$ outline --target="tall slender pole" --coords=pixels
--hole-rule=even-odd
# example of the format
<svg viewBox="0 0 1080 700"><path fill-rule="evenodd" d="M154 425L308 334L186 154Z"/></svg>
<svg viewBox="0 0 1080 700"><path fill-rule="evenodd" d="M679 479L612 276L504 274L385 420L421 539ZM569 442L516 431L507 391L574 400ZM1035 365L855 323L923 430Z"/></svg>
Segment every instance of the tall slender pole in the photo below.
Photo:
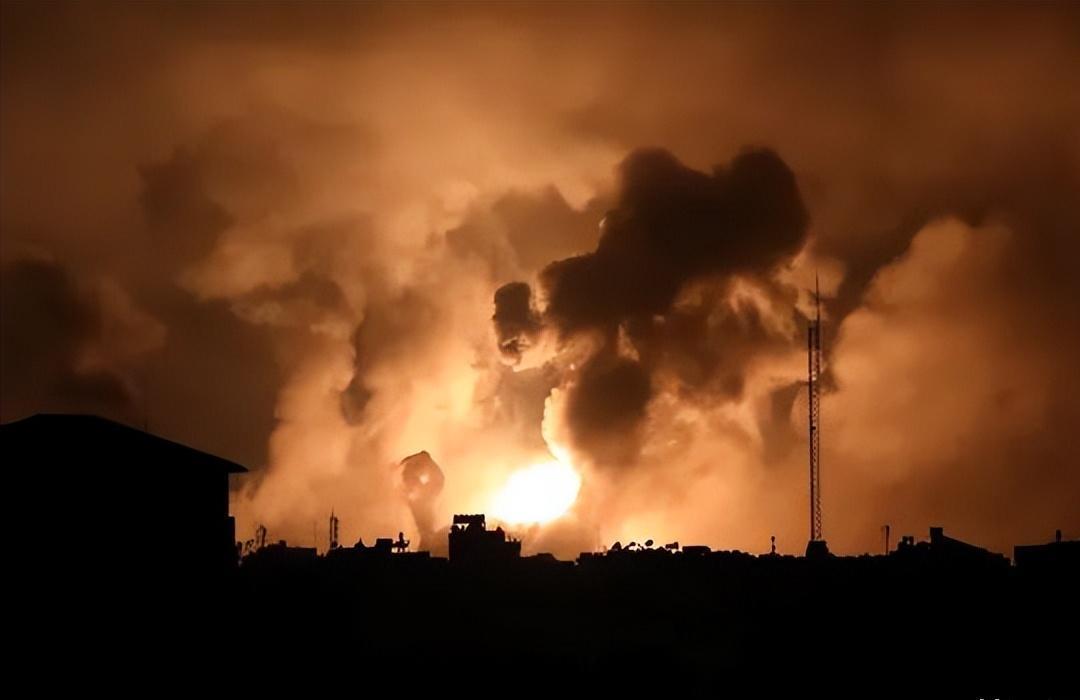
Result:
<svg viewBox="0 0 1080 700"><path fill-rule="evenodd" d="M820 289L816 275L815 280L815 318L808 323L808 379L809 449L810 528L810 541L818 541L822 539L822 516L820 500L820 404L819 387L821 367L821 342Z"/></svg>

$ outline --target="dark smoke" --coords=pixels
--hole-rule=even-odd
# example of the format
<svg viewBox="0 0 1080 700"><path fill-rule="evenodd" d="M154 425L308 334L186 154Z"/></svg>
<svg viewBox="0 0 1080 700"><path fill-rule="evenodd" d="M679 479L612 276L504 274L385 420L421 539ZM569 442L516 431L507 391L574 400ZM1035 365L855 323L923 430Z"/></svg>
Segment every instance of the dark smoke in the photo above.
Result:
<svg viewBox="0 0 1080 700"><path fill-rule="evenodd" d="M402 460L402 483L405 495L420 535L419 549L430 548L434 545L438 530L435 509L436 502L443 489L445 479L442 471L426 450L409 456Z"/></svg>
<svg viewBox="0 0 1080 700"><path fill-rule="evenodd" d="M458 226L445 232L447 244L454 253L463 257L475 257L484 261L494 279L502 280L535 273L554 259L581 253L595 247L597 235L597 223L609 205L599 197L592 199L580 210L571 207L557 189L549 186L537 192L511 191L499 197L489 206L474 206L465 220Z"/></svg>
<svg viewBox="0 0 1080 700"><path fill-rule="evenodd" d="M633 151L620 166L616 206L603 218L601 235L596 251L549 264L539 276L548 302L542 318L565 340L580 332L598 331L602 344L583 366L568 398L567 417L573 440L600 460L626 462L634 452L634 439L652 395L652 375L661 367L669 368L684 385L707 388L724 397L737 398L741 393L747 359L771 341L755 308L732 310L723 306L725 288L737 274L770 286L767 273L799 250L806 239L808 216L791 169L772 150L745 150L726 167L718 166L709 174L693 170L662 149ZM532 307L531 290L522 282L503 285L495 294L495 326L501 351L514 359L541 330L541 320ZM696 302L675 307L679 295L693 282L702 282ZM620 333L626 336L633 358L617 346Z"/></svg>
<svg viewBox="0 0 1080 700"><path fill-rule="evenodd" d="M539 315L533 306L531 289L528 284L521 282L511 282L499 288L494 295L495 311L493 318L500 351L504 357L519 361L522 352L534 341L542 328Z"/></svg>
<svg viewBox="0 0 1080 700"><path fill-rule="evenodd" d="M762 272L798 250L805 236L808 218L791 169L770 150L748 150L737 157L728 168L717 167L710 175L686 167L668 152L656 149L635 151L620 165L618 205L604 218L602 234L596 252L551 263L541 275L550 302L545 315L564 333L619 324L627 319L666 314L685 283L706 276Z"/></svg>
<svg viewBox="0 0 1080 700"><path fill-rule="evenodd" d="M598 462L606 464L632 461L637 452L636 435L639 424L643 420L652 391L648 371L640 363L608 353L602 353L590 359L582 369L567 406L567 417L572 436L577 445L598 456Z"/></svg>

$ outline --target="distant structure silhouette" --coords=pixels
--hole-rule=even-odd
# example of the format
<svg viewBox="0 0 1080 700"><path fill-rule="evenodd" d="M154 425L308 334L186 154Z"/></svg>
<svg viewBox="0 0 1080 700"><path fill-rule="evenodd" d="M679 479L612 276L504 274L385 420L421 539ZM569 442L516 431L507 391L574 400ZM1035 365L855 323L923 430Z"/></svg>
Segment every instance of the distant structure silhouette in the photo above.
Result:
<svg viewBox="0 0 1080 700"><path fill-rule="evenodd" d="M486 530L485 514L455 514L449 536L449 556L451 563L482 563L505 562L520 557L521 542L507 537L501 526L493 530Z"/></svg>
<svg viewBox="0 0 1080 700"><path fill-rule="evenodd" d="M1062 541L1062 531L1058 528L1053 542L1039 545L1023 545L1014 547L1014 561L1018 569L1031 573L1053 576L1062 576L1075 579L1080 571L1080 540Z"/></svg>
<svg viewBox="0 0 1080 700"><path fill-rule="evenodd" d="M340 522L332 509L329 520L328 549L333 550L339 548L339 526Z"/></svg>
<svg viewBox="0 0 1080 700"><path fill-rule="evenodd" d="M820 385L822 348L821 339L820 287L815 274L815 318L808 322L807 346L808 352L808 427L809 449L809 504L810 518L809 539L806 551L808 557L828 556L829 552L823 534L820 482Z"/></svg>
<svg viewBox="0 0 1080 700"><path fill-rule="evenodd" d="M943 564L955 567L962 566L977 570L994 569L1001 571L1007 570L1010 565L1009 559L1005 556L945 535L943 527L930 527L929 532L929 541L916 543L914 536L904 536L898 549L888 556L901 560L932 562L939 565Z"/></svg>
<svg viewBox="0 0 1080 700"><path fill-rule="evenodd" d="M949 641L949 658L906 672L937 683L978 678L1005 670L1017 678L1046 677L1047 669L1066 669L1068 650L1054 640L1075 626L1076 542L1032 546L1023 566L1012 567L1004 556L946 535L942 527L932 527L925 542L907 534L898 548L885 555L806 557L779 554L773 536L766 554L711 550L708 546L617 542L600 552L584 552L574 561L558 561L548 553L521 557L521 545L498 528L488 531L484 514L455 514L448 536L450 559L401 550L404 536L377 539L374 547L337 548L320 557L311 549L272 545L245 558L239 573L240 596L267 612L251 621L250 638L288 644L289 640L317 638L335 642L380 670L418 668L447 675L475 663L478 648L495 638L553 674L590 683L629 658L647 658L664 669L667 687L716 688L718 673L766 672L773 662L803 674L818 671L819 659L806 653L805 630L846 660L849 676L875 667L882 655L895 659L940 637ZM332 616L312 609L311 599L336 600ZM883 615L866 614L883 600L891 601ZM444 644L450 629L454 644Z"/></svg>

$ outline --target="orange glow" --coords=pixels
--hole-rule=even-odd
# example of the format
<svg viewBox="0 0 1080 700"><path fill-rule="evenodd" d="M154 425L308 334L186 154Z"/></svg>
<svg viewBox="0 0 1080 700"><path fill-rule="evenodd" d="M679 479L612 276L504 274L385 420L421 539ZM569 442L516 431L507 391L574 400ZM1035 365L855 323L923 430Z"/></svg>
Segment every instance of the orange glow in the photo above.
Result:
<svg viewBox="0 0 1080 700"><path fill-rule="evenodd" d="M492 502L491 511L496 518L511 524L529 524L550 522L565 514L575 501L581 486L581 476L568 464L555 460L527 466L512 473L501 490L496 494Z"/></svg>

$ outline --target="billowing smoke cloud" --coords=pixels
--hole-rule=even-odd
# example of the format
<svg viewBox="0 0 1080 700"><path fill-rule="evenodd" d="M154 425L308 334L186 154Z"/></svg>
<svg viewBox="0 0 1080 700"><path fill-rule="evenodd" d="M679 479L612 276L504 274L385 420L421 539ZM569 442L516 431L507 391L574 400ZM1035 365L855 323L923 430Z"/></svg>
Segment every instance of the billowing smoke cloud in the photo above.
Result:
<svg viewBox="0 0 1080 700"><path fill-rule="evenodd" d="M565 334L596 328L609 331L623 321L667 314L685 283L700 277L763 272L799 249L807 227L807 215L790 169L772 151L758 150L741 153L727 169L718 167L709 175L689 169L664 150L645 150L632 153L620 166L616 207L605 216L597 252L560 261L547 266L540 276L548 298L547 317Z"/></svg>
<svg viewBox="0 0 1080 700"><path fill-rule="evenodd" d="M446 484L431 517L444 524L453 511L484 511L510 472L564 446L584 478L579 502L565 520L527 533L526 547L552 547L563 557L605 541L655 538L763 551L774 533L782 550L801 550L805 541L804 327L815 270L821 275L829 359L823 435L826 536L839 551L875 549L883 520L917 533L932 522L997 548L1080 528L1069 499L1080 487L1068 445L1076 422L1073 359L1078 353L1075 192L1080 190L1077 8L1071 4L896 5L763 8L755 5L373 5L177 5L0 4L0 256L3 290L1 403L4 421L44 409L103 411L250 466L232 502L242 535L263 521L275 536L305 543L334 507L345 541L418 531L397 475L401 458L425 450L437 456Z"/></svg>
<svg viewBox="0 0 1080 700"><path fill-rule="evenodd" d="M672 361L697 353L695 384L705 381L715 372L736 372L724 382L729 395L739 396L746 357L734 358L727 348L767 341L753 307L749 307L746 323L721 322L715 337L708 319L727 298L714 290L730 287L736 275L756 281L775 294L770 275L782 261L791 259L803 246L809 219L792 172L773 151L750 149L738 155L728 167L715 167L710 175L686 167L668 152L655 149L632 152L619 166L614 208L605 214L596 251L551 263L539 275L547 305L542 316L564 341L589 332L599 337L598 345L570 381L566 410L569 434L600 463L633 463L638 447L635 437L652 395L653 375ZM494 324L502 353L517 358L539 333L541 325L526 283L507 283L496 292ZM674 309L676 301L691 282L699 282L698 299Z"/></svg>
<svg viewBox="0 0 1080 700"><path fill-rule="evenodd" d="M906 531L919 531L925 519L1005 543L1015 522L1028 518L1046 532L1054 532L1075 492L1060 488L1076 465L1070 445L1059 439L1061 426L1080 420L1080 411L1072 397L1078 386L1067 357L1080 348L1076 325L1064 320L1064 328L1045 325L1032 301L1032 281L1014 277L1018 233L998 220L974 228L953 217L932 222L919 231L902 257L877 271L861 307L846 318L837 333L833 358L837 389L828 396L826 424L832 434L823 455L833 474L827 492L837 504L865 498L873 504L862 516L866 530L887 521Z"/></svg>

